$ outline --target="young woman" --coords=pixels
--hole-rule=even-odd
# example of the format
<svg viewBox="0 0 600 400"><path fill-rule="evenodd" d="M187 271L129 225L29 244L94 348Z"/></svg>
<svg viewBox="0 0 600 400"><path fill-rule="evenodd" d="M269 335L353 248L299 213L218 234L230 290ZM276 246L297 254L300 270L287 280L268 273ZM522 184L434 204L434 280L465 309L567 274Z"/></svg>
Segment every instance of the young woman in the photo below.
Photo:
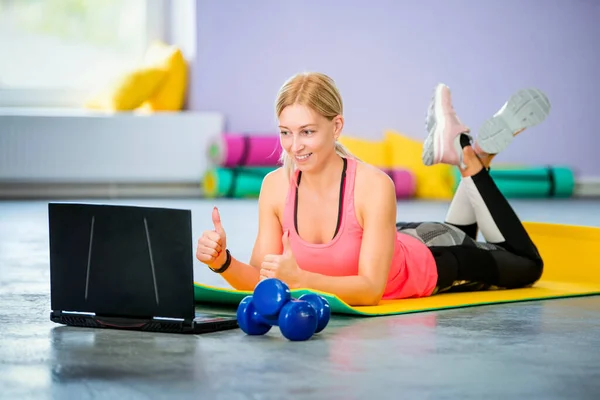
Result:
<svg viewBox="0 0 600 400"><path fill-rule="evenodd" d="M291 77L281 88L276 101L276 111L281 131L282 167L265 176L259 198L259 229L250 262L245 263L234 258L227 248L226 234L217 209L213 209L214 230L205 231L198 241L196 257L238 289L251 291L262 278L276 277L294 288L310 288L334 294L351 305L375 305L382 299L393 299L422 297L456 289L479 290L485 287L519 288L533 284L542 275L543 262L518 218L489 175L488 170L491 159L525 128L541 122L550 111L547 97L535 89L521 91L512 96L500 111L484 124L474 145L467 129L456 116L448 87L440 83L435 90L427 116L428 135L424 143L423 162L427 165L445 163L460 166L462 178L450 206L445 222L396 222L397 206L393 182L382 170L355 159L338 141L344 125L342 99L332 79L321 73L304 73ZM487 242L475 241L479 228Z"/></svg>

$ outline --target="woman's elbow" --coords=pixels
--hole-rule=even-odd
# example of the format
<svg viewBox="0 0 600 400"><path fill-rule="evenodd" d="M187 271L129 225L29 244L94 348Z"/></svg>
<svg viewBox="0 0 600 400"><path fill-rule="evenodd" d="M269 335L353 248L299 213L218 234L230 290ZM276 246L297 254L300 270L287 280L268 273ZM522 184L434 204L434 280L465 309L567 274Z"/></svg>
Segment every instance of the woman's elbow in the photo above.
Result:
<svg viewBox="0 0 600 400"><path fill-rule="evenodd" d="M374 306L378 305L381 299L381 297L370 297L372 298L364 299L366 300L362 302L361 306Z"/></svg>
<svg viewBox="0 0 600 400"><path fill-rule="evenodd" d="M366 304L370 306L374 306L378 305L381 301L383 296L383 293L382 292L378 292L378 293L372 296L368 299L368 304Z"/></svg>
<svg viewBox="0 0 600 400"><path fill-rule="evenodd" d="M379 304L381 299L381 296L364 296L359 299L356 299L351 306L375 306Z"/></svg>
<svg viewBox="0 0 600 400"><path fill-rule="evenodd" d="M357 304L353 304L356 306L375 306L379 304L383 296L384 288L379 288L373 287L369 290L365 290L359 300L358 298Z"/></svg>

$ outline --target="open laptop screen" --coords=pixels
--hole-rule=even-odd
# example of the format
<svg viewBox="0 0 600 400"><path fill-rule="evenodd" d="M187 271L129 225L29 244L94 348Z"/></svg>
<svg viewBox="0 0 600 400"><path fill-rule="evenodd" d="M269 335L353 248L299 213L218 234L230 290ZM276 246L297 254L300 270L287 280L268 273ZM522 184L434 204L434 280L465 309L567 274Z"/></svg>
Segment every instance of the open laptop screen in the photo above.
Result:
<svg viewBox="0 0 600 400"><path fill-rule="evenodd" d="M51 308L56 311L88 312L103 316L142 318L161 317L194 319L193 279L193 254L191 232L191 211L174 209L130 206L65 203L49 203L49 218L51 279Z"/></svg>

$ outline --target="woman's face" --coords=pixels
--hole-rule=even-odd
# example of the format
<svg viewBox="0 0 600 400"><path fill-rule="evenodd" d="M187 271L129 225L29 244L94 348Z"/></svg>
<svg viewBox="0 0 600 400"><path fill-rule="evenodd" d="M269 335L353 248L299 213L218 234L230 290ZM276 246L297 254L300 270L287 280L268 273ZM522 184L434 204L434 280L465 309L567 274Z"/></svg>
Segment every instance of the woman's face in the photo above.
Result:
<svg viewBox="0 0 600 400"><path fill-rule="evenodd" d="M343 123L342 117L338 116L330 121L307 106L295 104L284 108L279 117L280 141L283 149L295 163L299 170L303 171L312 170L335 152L335 141L339 137Z"/></svg>

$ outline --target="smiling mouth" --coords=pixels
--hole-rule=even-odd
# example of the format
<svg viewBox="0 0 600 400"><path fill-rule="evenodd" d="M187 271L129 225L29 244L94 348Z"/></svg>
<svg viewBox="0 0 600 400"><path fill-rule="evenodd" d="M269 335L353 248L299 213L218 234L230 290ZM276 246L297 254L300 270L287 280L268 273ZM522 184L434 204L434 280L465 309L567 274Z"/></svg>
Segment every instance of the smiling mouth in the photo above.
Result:
<svg viewBox="0 0 600 400"><path fill-rule="evenodd" d="M311 153L307 153L309 154L301 155L296 155L295 158L301 161L308 159L309 156L313 154Z"/></svg>

